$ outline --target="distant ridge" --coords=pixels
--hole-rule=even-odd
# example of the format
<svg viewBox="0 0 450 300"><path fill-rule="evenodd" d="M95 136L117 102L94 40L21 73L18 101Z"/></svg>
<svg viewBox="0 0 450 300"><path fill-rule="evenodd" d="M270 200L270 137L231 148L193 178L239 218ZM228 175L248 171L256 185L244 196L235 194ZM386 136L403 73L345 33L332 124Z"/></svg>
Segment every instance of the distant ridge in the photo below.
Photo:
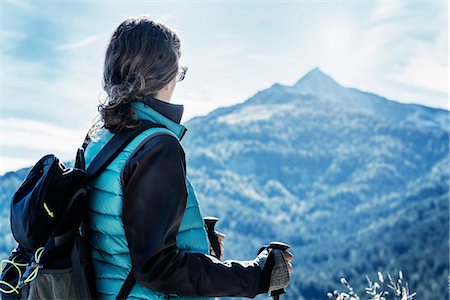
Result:
<svg viewBox="0 0 450 300"><path fill-rule="evenodd" d="M205 116L197 117L187 122L196 122L204 119L215 118L221 115L231 113L241 107L253 104L277 105L289 103L300 105L304 105L306 101L324 102L327 105L331 105L343 110L351 110L385 119L389 122L421 123L422 125L439 127L448 131L449 129L449 111L442 109L429 107L418 104L409 104L398 102L376 94L359 90L355 88L342 86L329 75L324 72L319 68L315 67L309 71L303 76L292 86L288 86L277 83L273 84L269 88L259 91L244 102L227 107L218 108Z"/></svg>

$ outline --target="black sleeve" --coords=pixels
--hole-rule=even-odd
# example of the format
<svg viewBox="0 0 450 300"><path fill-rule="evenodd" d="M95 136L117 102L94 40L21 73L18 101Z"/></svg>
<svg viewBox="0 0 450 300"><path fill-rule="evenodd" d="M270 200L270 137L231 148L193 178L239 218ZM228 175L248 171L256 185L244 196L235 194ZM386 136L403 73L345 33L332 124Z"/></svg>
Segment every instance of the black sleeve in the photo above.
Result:
<svg viewBox="0 0 450 300"><path fill-rule="evenodd" d="M254 260L245 261L231 260L221 261L214 257L207 254L190 252L178 248L176 244L176 238L187 202L186 171L185 154L179 142L175 137L165 134L161 134L149 138L135 151L127 162L122 172L121 177L123 188L124 199L122 216L131 257L132 265L132 271L138 283L153 290L174 294L189 296L218 297L254 297L258 294L268 292L270 273L267 268L262 269Z"/></svg>

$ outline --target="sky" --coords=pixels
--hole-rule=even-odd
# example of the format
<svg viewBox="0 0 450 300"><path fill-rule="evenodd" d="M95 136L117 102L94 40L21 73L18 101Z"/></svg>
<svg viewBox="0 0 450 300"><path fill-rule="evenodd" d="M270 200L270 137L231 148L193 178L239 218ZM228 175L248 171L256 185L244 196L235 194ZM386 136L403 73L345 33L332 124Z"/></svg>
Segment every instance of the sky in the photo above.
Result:
<svg viewBox="0 0 450 300"><path fill-rule="evenodd" d="M203 115L217 108L239 103L276 83L292 85L311 69L318 67L342 85L370 92L404 103L419 103L427 106L449 109L448 93L449 85L449 21L448 1L218 1L13 1L1 0L0 51L0 174L32 165L44 155L52 153L64 161L72 160L85 135L98 113L97 106L106 96L101 86L103 58L109 39L116 27L129 16L147 15L164 23L177 32L181 40L181 63L190 67L183 82L178 82L170 102L184 105L183 123L195 116Z"/></svg>

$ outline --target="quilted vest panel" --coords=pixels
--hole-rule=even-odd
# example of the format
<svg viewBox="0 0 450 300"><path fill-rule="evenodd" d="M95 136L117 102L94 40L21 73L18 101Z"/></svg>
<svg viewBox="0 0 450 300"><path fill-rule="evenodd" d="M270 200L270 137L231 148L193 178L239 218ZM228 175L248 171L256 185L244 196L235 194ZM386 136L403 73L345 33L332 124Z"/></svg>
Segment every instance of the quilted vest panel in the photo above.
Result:
<svg viewBox="0 0 450 300"><path fill-rule="evenodd" d="M127 160L140 143L153 134L159 132L165 132L177 136L167 128L151 128L142 132L129 143L125 148L106 168L102 173L88 183L90 194L89 207L89 220L87 226L91 247L97 292L99 297L105 299L115 299L123 283L131 270L131 259L121 216L122 212L123 196L120 174ZM205 228L203 219L196 195L188 177L186 177L188 192L187 204L177 237L177 247L192 252L204 253L209 254L209 242ZM190 297L164 293L147 288L136 283L127 298L132 299L214 299L206 298ZM113 136L109 130L102 128L88 145L85 152L86 169L97 154Z"/></svg>

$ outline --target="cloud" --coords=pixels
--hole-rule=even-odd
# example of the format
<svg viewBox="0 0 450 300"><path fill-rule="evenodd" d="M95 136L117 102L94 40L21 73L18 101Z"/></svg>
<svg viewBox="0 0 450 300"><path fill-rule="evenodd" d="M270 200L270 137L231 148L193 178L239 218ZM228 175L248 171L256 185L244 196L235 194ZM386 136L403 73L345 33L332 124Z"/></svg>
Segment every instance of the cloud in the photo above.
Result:
<svg viewBox="0 0 450 300"><path fill-rule="evenodd" d="M191 119L195 117L205 115L210 112L219 107L224 107L230 105L230 103L236 102L236 100L227 97L223 97L215 95L211 95L208 99L204 95L200 95L196 96L195 94L191 94L190 96L182 98L182 102L177 104L184 104L184 109L183 116L181 122L182 123L188 122Z"/></svg>
<svg viewBox="0 0 450 300"><path fill-rule="evenodd" d="M46 122L32 120L28 119L12 118L2 118L0 122L2 130L2 146L18 147L22 147L33 150L56 151L62 153L67 153L69 149L73 149L76 145L81 144L83 135L82 131L78 129L73 129L65 128Z"/></svg>
<svg viewBox="0 0 450 300"><path fill-rule="evenodd" d="M27 12L29 12L33 10L33 8L31 4L27 2L24 1L4 0L5 2L3 3L9 4L9 5L17 7Z"/></svg>
<svg viewBox="0 0 450 300"><path fill-rule="evenodd" d="M101 87L102 61L98 58L103 54L95 48L91 49L87 45L107 38L108 31L87 38L77 42L61 45L59 50L66 50L84 47L82 51L66 51L57 55L65 55L61 65L57 68L48 64L43 60L28 61L23 59L13 51L3 54L2 111L0 147L2 151L0 156L1 162L0 171L3 173L10 170L28 166L34 163L45 154L52 153L56 154L60 159L69 160L73 158L96 114L98 114L97 108ZM17 32L13 29L7 31L7 44L11 45L27 36L25 32Z"/></svg>
<svg viewBox="0 0 450 300"><path fill-rule="evenodd" d="M4 55L3 72L4 76L2 86L3 90L2 107L3 116L28 119L30 118L68 126L80 127L87 126L97 112L97 106L101 92L101 61L95 60L90 60L91 56L87 56L87 59L68 60L58 69L51 68L44 63L39 61L31 62L22 60L18 57L8 55Z"/></svg>
<svg viewBox="0 0 450 300"><path fill-rule="evenodd" d="M426 18L421 15L417 15L408 25L415 26L410 30L415 30L419 36L405 41L404 48L408 47L409 54L405 59L404 65L399 68L392 70L388 77L398 82L407 83L421 88L444 93L448 93L448 60L447 56L448 50L448 23L445 4L442 4L443 7L436 6L436 13L434 18L430 17Z"/></svg>
<svg viewBox="0 0 450 300"><path fill-rule="evenodd" d="M4 175L7 172L11 171L15 171L25 167L35 165L33 164L37 162L37 160L20 158L7 156L0 156L0 176Z"/></svg>
<svg viewBox="0 0 450 300"><path fill-rule="evenodd" d="M438 92L447 93L447 88L448 68L447 63L438 61L434 52L438 52L436 45L422 44L417 43L416 48L417 49L421 48L420 51L413 51L415 52L407 61L404 67L396 72L395 71L387 75L387 77L398 82L407 83L407 84Z"/></svg>
<svg viewBox="0 0 450 300"><path fill-rule="evenodd" d="M99 40L100 36L101 35L93 35L76 42L68 43L57 46L55 50L59 51L64 50L69 50L78 48L83 47L87 45L91 44L96 41Z"/></svg>
<svg viewBox="0 0 450 300"><path fill-rule="evenodd" d="M381 1L376 2L373 10L369 14L368 19L373 25L379 22L394 19L401 15L405 7L405 3L399 1L391 2Z"/></svg>
<svg viewBox="0 0 450 300"><path fill-rule="evenodd" d="M359 50L355 56L355 63L360 66L364 66L364 73L371 74L374 79L383 80L384 93L389 92L394 92L398 95L404 95L406 90L423 90L410 94L411 100L418 100L424 96L422 103L428 103L432 106L445 107L447 100L445 96L447 94L448 66L447 56L448 50L448 34L447 3L419 3L398 1L394 2L378 1L368 17L368 26L363 34ZM440 95L439 99L430 99L433 95Z"/></svg>
<svg viewBox="0 0 450 300"><path fill-rule="evenodd" d="M4 118L0 120L1 136L0 147L2 148L0 172L3 173L10 170L25 167L33 164L44 155L51 153L64 161L73 159L77 148L81 146L86 133L82 130L78 129L65 128L46 122L17 118ZM27 152L27 158L20 152ZM20 151L14 150L19 148Z"/></svg>
<svg viewBox="0 0 450 300"><path fill-rule="evenodd" d="M3 53L6 53L15 48L21 42L27 37L27 33L18 31L17 30L3 29L2 32L2 49Z"/></svg>

